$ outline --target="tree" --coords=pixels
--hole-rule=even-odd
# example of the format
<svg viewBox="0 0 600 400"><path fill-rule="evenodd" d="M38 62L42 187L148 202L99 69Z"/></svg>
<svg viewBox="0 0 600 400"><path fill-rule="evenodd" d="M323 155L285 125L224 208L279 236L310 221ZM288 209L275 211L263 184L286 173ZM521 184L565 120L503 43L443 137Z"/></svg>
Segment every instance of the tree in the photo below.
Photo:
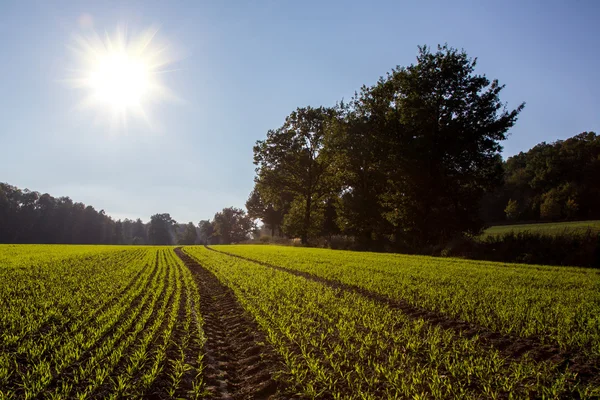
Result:
<svg viewBox="0 0 600 400"><path fill-rule="evenodd" d="M507 219L511 220L515 220L518 218L519 212L519 206L517 201L512 199L510 199L507 205L504 210Z"/></svg>
<svg viewBox="0 0 600 400"><path fill-rule="evenodd" d="M336 150L330 152L333 168L341 173L341 190L336 224L346 234L355 236L359 247L365 249L377 248L384 235L390 231L390 225L383 216L385 211L381 198L387 187L387 177L383 163L387 150L385 139L385 130L392 128L386 118L389 107L391 95L382 93L389 87L376 87L370 88L363 86L359 94L356 94L350 103L340 103L337 110L338 116L333 122L325 143L328 148Z"/></svg>
<svg viewBox="0 0 600 400"><path fill-rule="evenodd" d="M156 245L169 245L173 243L172 236L173 238L173 228L176 224L176 221L171 218L170 214L166 213L161 214L156 214L151 216L150 224L148 232L148 237L151 244Z"/></svg>
<svg viewBox="0 0 600 400"><path fill-rule="evenodd" d="M271 232L271 236L275 236L275 230L281 232L281 226L285 215L281 202L279 206L275 205L271 203L267 203L263 200L257 187L255 187L246 202L246 208L248 212L248 216L253 219L260 219Z"/></svg>
<svg viewBox="0 0 600 400"><path fill-rule="evenodd" d="M112 242L114 244L123 244L124 242L123 228L123 224L120 219L114 224Z"/></svg>
<svg viewBox="0 0 600 400"><path fill-rule="evenodd" d="M186 245L192 245L196 243L197 235L197 233L196 228L192 222L188 222L190 223L186 224L183 233L180 237L178 241L179 244Z"/></svg>
<svg viewBox="0 0 600 400"><path fill-rule="evenodd" d="M478 233L484 225L478 216L478 207L483 194L491 191L502 183L501 141L505 139L507 132L515 123L524 103L509 112L500 100L499 95L504 86L483 76L474 73L476 62L465 53L446 46L439 46L434 54L427 46L419 47L417 63L406 68L396 68L370 90L375 100L370 107L371 119L376 119L381 139L377 143L384 146L382 169L386 172L386 189L380 198L386 208L385 217L394 227L396 239L416 247L443 242L460 233Z"/></svg>
<svg viewBox="0 0 600 400"><path fill-rule="evenodd" d="M600 180L596 177L600 176L600 137L593 132L584 132L567 139L550 143L542 142L526 152L522 152L508 159L505 164L505 183L503 191L505 197L518 199L522 209L521 218L526 220L539 219L553 219L564 217L571 219L595 219L600 217L600 210L597 206L600 202Z"/></svg>
<svg viewBox="0 0 600 400"><path fill-rule="evenodd" d="M243 210L232 207L224 208L221 212L217 212L214 217L214 231L213 236L217 236L221 244L226 244L242 242L248 239L249 234L256 229L255 225L251 218L247 216Z"/></svg>
<svg viewBox="0 0 600 400"><path fill-rule="evenodd" d="M144 244L148 243L147 227L139 217L133 224L132 229L132 244Z"/></svg>
<svg viewBox="0 0 600 400"><path fill-rule="evenodd" d="M334 110L322 107L316 108L307 107L297 109L287 117L283 126L278 129L268 131L266 140L258 141L254 149L254 162L257 166L256 189L264 202L276 204L281 202L282 196L289 195L296 205L302 204L302 219L300 225L299 234L303 243L307 242L311 225L311 217L314 213L315 205L319 204L324 197L335 191L335 171L331 168L324 147L324 140L328 122L335 116Z"/></svg>
<svg viewBox="0 0 600 400"><path fill-rule="evenodd" d="M212 223L208 220L202 220L198 223L199 233L199 239L200 243L207 245L211 244L211 239L213 238L214 232L214 227Z"/></svg>

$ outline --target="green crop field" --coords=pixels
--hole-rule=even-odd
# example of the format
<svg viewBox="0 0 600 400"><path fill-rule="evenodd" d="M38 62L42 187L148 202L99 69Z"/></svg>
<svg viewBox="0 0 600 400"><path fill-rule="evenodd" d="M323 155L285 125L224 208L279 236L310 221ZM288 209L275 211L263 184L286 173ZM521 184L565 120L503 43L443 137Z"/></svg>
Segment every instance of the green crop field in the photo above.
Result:
<svg viewBox="0 0 600 400"><path fill-rule="evenodd" d="M161 247L36 245L0 245L0 398L273 398L390 399L597 398L600 394L600 271L591 269L517 265L455 259L259 245Z"/></svg>
<svg viewBox="0 0 600 400"><path fill-rule="evenodd" d="M528 231L528 232L552 235L562 234L565 233L570 234L585 233L589 231L600 233L600 221L574 221L572 222L546 223L524 224L492 226L484 231L483 236L494 236L513 232L516 233Z"/></svg>
<svg viewBox="0 0 600 400"><path fill-rule="evenodd" d="M156 392L174 396L180 393L184 374L194 372L193 389L198 393L202 390L201 349L204 339L201 320L195 310L199 295L190 272L169 248L101 246L39 246L35 245L3 246L0 251L0 398L62 398L137 397ZM189 359L189 351L180 352L175 345L189 347L196 359Z"/></svg>

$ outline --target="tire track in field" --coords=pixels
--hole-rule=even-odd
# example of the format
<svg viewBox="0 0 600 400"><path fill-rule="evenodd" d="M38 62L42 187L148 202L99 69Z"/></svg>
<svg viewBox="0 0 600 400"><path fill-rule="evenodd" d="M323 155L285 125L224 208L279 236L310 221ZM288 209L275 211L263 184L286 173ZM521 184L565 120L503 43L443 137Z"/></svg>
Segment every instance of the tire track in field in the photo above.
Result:
<svg viewBox="0 0 600 400"><path fill-rule="evenodd" d="M259 399L282 398L276 393L284 387L273 378L276 365L282 363L273 349L263 343L267 343L266 337L259 328L257 323L249 316L238 302L233 292L219 281L215 275L178 248L174 251L192 272L200 293L200 311L204 322L203 327L206 338L204 347L203 372L207 390L211 399Z"/></svg>
<svg viewBox="0 0 600 400"><path fill-rule="evenodd" d="M576 372L580 382L585 383L594 381L600 383L600 359L596 357L591 357L579 350L562 350L556 345L543 344L538 338L532 337L526 338L514 335L496 332L479 325L456 319L451 318L444 314L416 307L403 300L393 299L378 293L353 285L321 277L302 271L287 268L205 246L209 250L247 261L323 284L334 289L355 293L375 301L385 304L391 308L398 310L411 319L422 319L431 325L450 330L461 336L469 339L477 336L479 342L483 347L498 350L503 357L518 360L527 355L537 362L549 361L561 368L568 367L571 372Z"/></svg>

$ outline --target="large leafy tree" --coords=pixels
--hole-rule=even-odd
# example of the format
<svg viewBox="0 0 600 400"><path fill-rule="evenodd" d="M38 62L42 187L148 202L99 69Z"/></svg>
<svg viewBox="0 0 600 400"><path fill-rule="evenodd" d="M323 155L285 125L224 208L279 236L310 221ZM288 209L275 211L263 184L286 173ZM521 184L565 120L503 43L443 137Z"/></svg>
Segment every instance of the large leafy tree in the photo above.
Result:
<svg viewBox="0 0 600 400"><path fill-rule="evenodd" d="M179 244L187 245L191 245L195 244L197 237L197 231L195 226L193 222L190 222L184 226L179 238L178 241Z"/></svg>
<svg viewBox="0 0 600 400"><path fill-rule="evenodd" d="M419 48L416 65L394 69L370 88L364 88L351 104L337 136L345 155L344 168L348 186L343 195L343 211L352 231L368 235L383 226L382 232L387 231L385 224L391 224L391 231L398 242L417 247L442 242L459 233L479 231L484 226L479 217L478 208L482 195L502 183L501 144L524 105L512 110L506 109L499 96L504 86L475 72L476 60L469 58L466 52L440 45L435 53L425 46ZM367 222L361 229L360 220Z"/></svg>
<svg viewBox="0 0 600 400"><path fill-rule="evenodd" d="M281 228L285 214L284 210L288 207L285 207L286 203L283 198L276 198L279 204L276 204L272 202L268 202L261 197L260 190L256 187L255 187L246 202L246 208L248 212L248 216L253 219L260 219L264 223L265 227L271 231L271 236L275 236L275 232L277 231L281 234Z"/></svg>
<svg viewBox="0 0 600 400"><path fill-rule="evenodd" d="M213 220L214 232L212 236L218 237L221 244L226 244L243 242L249 238L250 233L256 229L255 225L251 218L242 210L234 207L228 207L219 212L216 213Z"/></svg>
<svg viewBox="0 0 600 400"><path fill-rule="evenodd" d="M288 234L298 234L304 244L308 240L313 223L312 218L320 204L324 204L323 200L335 190L335 170L331 167L324 144L328 124L335 114L334 110L322 107L318 108L305 107L297 109L287 117L282 127L268 131L266 140L258 141L254 149L254 162L257 166L256 189L264 203L281 204L286 196L292 200L287 204L293 204L295 217L293 224L289 224Z"/></svg>
<svg viewBox="0 0 600 400"><path fill-rule="evenodd" d="M151 216L150 224L148 231L148 235L150 243L154 245L168 245L173 244L173 239L172 241L174 227L177 223L171 217L167 212L162 214L155 214Z"/></svg>
<svg viewBox="0 0 600 400"><path fill-rule="evenodd" d="M214 225L208 220L202 220L198 222L199 238L200 243L207 245L210 244L214 234Z"/></svg>
<svg viewBox="0 0 600 400"><path fill-rule="evenodd" d="M326 138L326 146L331 149L333 168L341 173L341 190L337 210L337 224L344 233L355 237L360 247L364 249L376 248L378 243L382 242L384 236L389 230L389 225L383 217L384 209L380 198L387 185L384 163L387 150L385 140L385 129L391 128L387 118L391 95L382 93L388 87L377 87L371 88L363 86L358 94L348 103L339 103L338 108L338 117L332 122L330 133Z"/></svg>

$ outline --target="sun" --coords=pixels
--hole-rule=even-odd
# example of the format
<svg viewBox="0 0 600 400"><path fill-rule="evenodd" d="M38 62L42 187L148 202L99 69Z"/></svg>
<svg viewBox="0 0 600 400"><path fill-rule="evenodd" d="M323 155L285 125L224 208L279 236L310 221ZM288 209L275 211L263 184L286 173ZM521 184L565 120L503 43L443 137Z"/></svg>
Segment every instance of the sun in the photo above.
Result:
<svg viewBox="0 0 600 400"><path fill-rule="evenodd" d="M150 106L164 100L172 100L176 98L160 80L162 73L167 72L166 67L174 61L169 55L169 47L164 41L160 42L157 38L158 29L147 29L137 34L131 34L125 29L116 28L114 35L106 33L102 37L95 32L90 32L86 35L75 37L74 43L71 47L76 57L76 67L71 70L71 75L68 81L76 88L80 89L85 93L79 105L82 108L96 110L101 121L108 121L112 127L120 125L125 126L130 117L142 118L150 127L152 123L148 110Z"/></svg>
<svg viewBox="0 0 600 400"><path fill-rule="evenodd" d="M150 78L150 68L144 60L129 54L125 51L120 51L116 52L109 52L98 59L98 61L94 68L90 71L88 83L94 97L97 101L115 109L123 111L133 107L138 107L142 104L145 95L149 94L151 85Z"/></svg>

